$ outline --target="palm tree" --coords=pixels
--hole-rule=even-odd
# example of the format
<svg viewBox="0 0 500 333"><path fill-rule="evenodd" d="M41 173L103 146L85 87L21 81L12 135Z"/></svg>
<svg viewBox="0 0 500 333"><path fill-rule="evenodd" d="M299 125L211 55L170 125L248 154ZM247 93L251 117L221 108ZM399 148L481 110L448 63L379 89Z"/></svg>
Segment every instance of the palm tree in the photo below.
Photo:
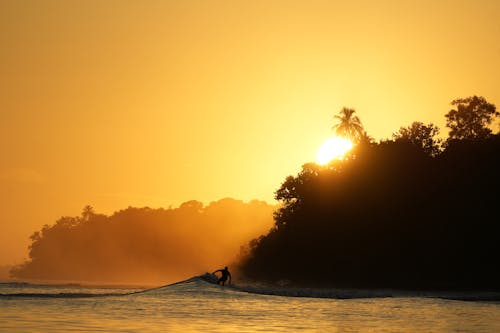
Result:
<svg viewBox="0 0 500 333"><path fill-rule="evenodd" d="M352 109L344 107L339 113L340 114L333 116L334 120L340 121L332 127L336 134L350 140L355 143L357 143L365 132L362 124L358 116L354 115L356 111Z"/></svg>
<svg viewBox="0 0 500 333"><path fill-rule="evenodd" d="M92 206L88 205L87 205L83 208L82 213L82 220L86 222L90 221L90 220L95 214L94 208Z"/></svg>

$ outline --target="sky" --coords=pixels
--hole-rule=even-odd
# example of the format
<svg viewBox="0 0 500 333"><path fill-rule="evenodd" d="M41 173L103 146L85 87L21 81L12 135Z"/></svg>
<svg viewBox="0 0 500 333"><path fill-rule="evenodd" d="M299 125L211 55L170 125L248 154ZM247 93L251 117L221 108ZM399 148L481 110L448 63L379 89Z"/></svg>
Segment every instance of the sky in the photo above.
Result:
<svg viewBox="0 0 500 333"><path fill-rule="evenodd" d="M453 99L479 95L500 106L500 0L339 1L294 0L216 1L144 1L114 0L34 1L0 0L0 242L0 265L21 263L27 256L30 234L62 216L76 216L87 203L106 215L129 206L170 207L195 198L207 204L227 196L246 201L258 199L274 203L273 194L287 175L296 174L304 163L314 161L319 146L332 135L333 116L344 106L354 108L368 133L377 140L388 138L401 127L416 121L436 124L446 136L445 116Z"/></svg>

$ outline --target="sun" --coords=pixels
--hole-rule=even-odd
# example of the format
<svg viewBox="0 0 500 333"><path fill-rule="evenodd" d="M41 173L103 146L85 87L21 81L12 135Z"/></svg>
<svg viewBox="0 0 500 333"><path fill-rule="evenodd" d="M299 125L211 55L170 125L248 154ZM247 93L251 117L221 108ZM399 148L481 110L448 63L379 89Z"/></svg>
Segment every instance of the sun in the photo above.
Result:
<svg viewBox="0 0 500 333"><path fill-rule="evenodd" d="M326 165L331 161L335 159L341 159L347 151L349 151L353 146L352 142L346 139L339 137L332 137L323 142L320 147L317 153L317 162L322 165Z"/></svg>

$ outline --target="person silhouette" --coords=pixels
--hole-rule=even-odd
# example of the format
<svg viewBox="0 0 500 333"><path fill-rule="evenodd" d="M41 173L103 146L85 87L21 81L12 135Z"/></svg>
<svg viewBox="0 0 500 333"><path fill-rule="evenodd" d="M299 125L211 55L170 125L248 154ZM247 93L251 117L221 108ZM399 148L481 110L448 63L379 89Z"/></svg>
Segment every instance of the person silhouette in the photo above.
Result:
<svg viewBox="0 0 500 333"><path fill-rule="evenodd" d="M229 271L227 266L223 268L225 269L220 269L213 272L212 274L219 272L221 273L221 277L218 279L217 284L222 284L223 287L228 278L229 278L229 285L231 282L231 275Z"/></svg>

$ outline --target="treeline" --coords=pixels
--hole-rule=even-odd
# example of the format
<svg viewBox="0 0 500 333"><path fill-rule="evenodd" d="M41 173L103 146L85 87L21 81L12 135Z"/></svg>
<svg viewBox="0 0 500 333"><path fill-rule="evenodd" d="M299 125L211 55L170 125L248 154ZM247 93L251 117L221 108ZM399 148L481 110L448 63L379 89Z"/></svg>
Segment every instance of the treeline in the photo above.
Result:
<svg viewBox="0 0 500 333"><path fill-rule="evenodd" d="M500 289L500 226L498 215L500 180L500 135L492 133L490 126L498 115L494 106L481 97L474 96L453 101L454 108L446 115L447 125L450 129L449 139L441 140L437 137L439 130L435 125L416 122L394 133L393 139L375 143L360 126L361 122L352 109L343 109L337 119L346 123L355 123L358 129L349 136L359 144L344 160L333 161L326 167L307 163L297 176L289 176L275 193L282 206L275 214L275 224L269 233L251 241L239 268L248 279L272 282L286 280L295 285L316 286L422 289Z"/></svg>
<svg viewBox="0 0 500 333"><path fill-rule="evenodd" d="M23 264L12 269L11 274L14 278L25 279L58 280L103 283L117 283L158 284L170 282L204 272L232 262L239 251L241 245L267 231L272 225L273 206L261 201L252 201L248 203L229 198L210 203L207 207L197 201L185 202L177 208L166 209L138 208L131 207L116 212L109 216L95 213L91 206L85 207L81 215L76 217L62 217L53 225L47 225L31 236L32 242L29 249L29 259Z"/></svg>

